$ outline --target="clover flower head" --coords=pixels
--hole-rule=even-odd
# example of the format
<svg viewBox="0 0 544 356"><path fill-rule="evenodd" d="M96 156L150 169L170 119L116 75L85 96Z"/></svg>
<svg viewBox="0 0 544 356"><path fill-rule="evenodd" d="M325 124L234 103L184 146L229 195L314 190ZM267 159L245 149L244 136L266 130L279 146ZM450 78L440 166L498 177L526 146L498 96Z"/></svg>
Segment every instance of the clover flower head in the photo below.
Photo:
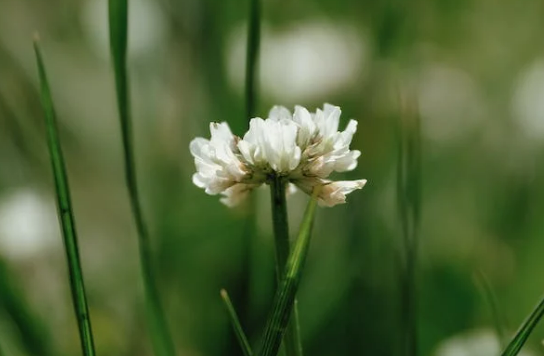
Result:
<svg viewBox="0 0 544 356"><path fill-rule="evenodd" d="M334 172L343 172L355 169L360 152L349 148L357 126L356 120L350 120L344 131L338 131L339 121L341 112L339 107L325 103L323 108L311 113L303 107L296 106L293 114L286 107L276 106L272 108L267 119L251 118L249 130L242 138L235 136L231 131L227 123L210 123L211 139L195 138L190 144L190 150L195 160L196 172L193 176L193 183L211 195L223 194L222 202L229 206L234 206L243 200L251 190L278 177L286 183L291 183L309 195L317 185L322 187L319 197L319 204L323 206L332 206L345 203L346 195L364 186L367 180L341 181L331 181L328 176Z"/></svg>

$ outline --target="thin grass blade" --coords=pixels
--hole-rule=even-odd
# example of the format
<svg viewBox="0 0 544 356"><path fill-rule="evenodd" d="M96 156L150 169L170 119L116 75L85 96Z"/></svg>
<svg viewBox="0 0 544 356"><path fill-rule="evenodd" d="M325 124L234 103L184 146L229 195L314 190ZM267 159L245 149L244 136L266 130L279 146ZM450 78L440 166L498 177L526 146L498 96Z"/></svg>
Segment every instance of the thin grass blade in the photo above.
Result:
<svg viewBox="0 0 544 356"><path fill-rule="evenodd" d="M234 331L244 354L244 356L252 356L253 354L250 345L244 332L236 312L234 307L226 290L222 289L220 293L223 300L228 313Z"/></svg>
<svg viewBox="0 0 544 356"><path fill-rule="evenodd" d="M475 278L481 292L485 300L490 308L491 314L496 332L500 342L501 349L505 349L507 343L505 329L506 323L500 310L496 294L489 280L482 270L480 270L475 274Z"/></svg>
<svg viewBox="0 0 544 356"><path fill-rule="evenodd" d="M20 339L21 344L29 355L51 356L56 354L52 349L50 341L50 335L43 322L33 311L26 299L20 284L4 260L0 258L0 305L3 312L5 312L19 331Z"/></svg>
<svg viewBox="0 0 544 356"><path fill-rule="evenodd" d="M36 36L34 43L34 48L36 56L40 85L41 100L45 115L47 140L55 183L58 213L63 235L65 250L68 263L68 268L73 302L77 319L83 355L88 356L95 356L95 351L91 323L83 278L83 273L80 260L74 216L71 201L67 175L56 123L56 116L44 65Z"/></svg>
<svg viewBox="0 0 544 356"><path fill-rule="evenodd" d="M152 342L155 354L161 356L171 356L175 355L174 343L169 331L156 284L152 267L151 249L148 229L143 214L139 197L135 161L135 155L133 146L132 125L130 107L127 62L128 16L128 0L109 0L110 47L112 56L121 129L125 168L125 180L129 195L132 212L135 220L138 234L140 260L146 298L146 307Z"/></svg>
<svg viewBox="0 0 544 356"><path fill-rule="evenodd" d="M515 335L501 355L502 356L514 356L518 354L527 340L530 335L544 314L544 296L538 304L527 318L523 323Z"/></svg>
<svg viewBox="0 0 544 356"><path fill-rule="evenodd" d="M274 299L272 311L267 323L262 342L259 356L273 356L277 355L281 342L286 330L294 305L295 298L309 246L311 234L317 203L317 199L320 189L316 188L307 206L299 232L297 240L295 241L293 249L288 258L286 266L281 282Z"/></svg>
<svg viewBox="0 0 544 356"><path fill-rule="evenodd" d="M417 107L417 101L405 90L399 91L401 111L399 116L398 135L397 190L397 204L402 235L401 278L401 322L402 332L401 353L406 356L418 356L417 303L417 297L416 276L419 226L421 206L421 153L420 118Z"/></svg>

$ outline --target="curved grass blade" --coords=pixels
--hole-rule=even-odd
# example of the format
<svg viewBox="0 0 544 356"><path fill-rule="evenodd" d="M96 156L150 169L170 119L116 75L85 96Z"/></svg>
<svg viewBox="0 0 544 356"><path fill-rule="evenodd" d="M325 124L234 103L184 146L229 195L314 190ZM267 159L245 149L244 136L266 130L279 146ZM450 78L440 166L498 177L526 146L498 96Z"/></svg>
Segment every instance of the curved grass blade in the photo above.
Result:
<svg viewBox="0 0 544 356"><path fill-rule="evenodd" d="M71 201L65 164L58 135L55 112L44 65L38 43L38 36L35 37L34 44L40 83L41 100L45 115L48 147L53 171L55 184L59 219L61 224L68 267L72 297L79 329L82 351L85 356L95 356L95 351L91 324L83 278L83 274L80 261L74 216Z"/></svg>
<svg viewBox="0 0 544 356"><path fill-rule="evenodd" d="M544 314L544 296L532 312L523 323L515 335L501 355L502 356L514 356L518 354L535 327L538 323Z"/></svg>
<svg viewBox="0 0 544 356"><path fill-rule="evenodd" d="M317 203L317 199L320 189L316 188L307 206L299 232L292 251L288 258L281 282L274 299L272 312L268 320L260 349L259 356L273 356L277 355L282 339L287 327L294 305L295 298L309 246L311 234Z"/></svg>
<svg viewBox="0 0 544 356"><path fill-rule="evenodd" d="M121 128L125 167L125 180L129 195L131 207L137 227L141 268L146 298L146 307L153 347L156 355L165 356L175 356L175 349L173 340L168 329L165 315L160 300L158 289L155 282L152 266L151 251L148 229L144 219L138 192L132 131L132 123L130 109L127 65L128 13L128 5L127 0L109 0L109 10L110 44L115 78L117 99Z"/></svg>
<svg viewBox="0 0 544 356"><path fill-rule="evenodd" d="M222 298L224 302L229 315L230 320L235 333L244 354L244 356L252 356L253 354L250 345L244 332L235 310L234 307L226 290L222 289L220 292Z"/></svg>
<svg viewBox="0 0 544 356"><path fill-rule="evenodd" d="M483 271L479 270L475 275L476 282L478 283L479 287L484 298L490 308L496 332L500 343L501 349L506 346L506 342L505 323L500 311L497 298L493 288L489 280Z"/></svg>
<svg viewBox="0 0 544 356"><path fill-rule="evenodd" d="M5 311L19 332L21 344L29 355L51 356L55 354L49 341L50 337L49 333L41 319L35 314L26 299L20 285L15 277L4 260L0 258L0 305Z"/></svg>

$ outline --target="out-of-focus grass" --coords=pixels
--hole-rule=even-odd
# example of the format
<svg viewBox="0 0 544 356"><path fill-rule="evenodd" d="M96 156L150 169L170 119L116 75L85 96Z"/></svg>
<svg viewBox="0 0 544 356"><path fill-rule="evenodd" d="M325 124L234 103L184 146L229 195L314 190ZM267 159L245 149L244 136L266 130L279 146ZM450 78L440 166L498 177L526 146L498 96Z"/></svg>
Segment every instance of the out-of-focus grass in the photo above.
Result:
<svg viewBox="0 0 544 356"><path fill-rule="evenodd" d="M307 64L323 60L334 45L317 37L304 37L307 24L326 23L343 32L345 26L352 29L362 49L361 70L351 74L354 80L335 89L324 82L322 94L301 98L281 99L262 91L255 115L266 115L261 109L277 104L320 107L325 101L342 106L344 118L356 118L360 124L352 145L362 152L358 169L347 176L370 180L361 194L350 196L348 205L318 212L313 240L299 292L301 328L307 355L359 354L396 355L400 338L396 252L399 248L395 196L396 137L394 133L397 113L393 82L396 75L412 78L422 116L423 168L422 211L418 281L420 306L418 313L420 354L431 355L447 337L493 326L488 307L471 280L475 270L484 270L495 288L500 307L509 320L522 320L541 291L532 274L542 269L544 194L544 161L539 130L519 116L525 110L537 119L530 93L538 93L542 55L540 41L542 4L531 0L490 2L474 0L436 2L422 1L409 10L397 1L364 2L323 0L318 2L266 3L262 32L292 39L302 35L304 45L297 47ZM163 26L162 38L131 58L134 116L142 204L148 214L150 232L156 237L157 275L174 336L182 354L223 355L232 337L229 322L217 292L225 286L238 310L242 275L250 269L251 320L246 331L253 344L266 317L273 289L274 261L267 192L256 194L256 239L252 240L249 268L242 264L244 213L227 209L192 186L193 163L187 149L190 138L206 135L209 121L227 121L238 135L247 128L243 89L232 81L226 62L233 37L246 35L242 28L249 17L247 2L156 1ZM135 236L123 186L114 96L107 46L96 34L107 18L94 17L94 33L82 21L90 2L6 0L0 6L0 207L10 191L31 187L43 191L49 178L40 138L39 107L31 52L25 49L34 29L47 34L49 65L55 70L56 106L75 200L83 213L78 219L83 256L90 264L85 276L93 281L92 304L108 311L103 325L94 325L96 334L110 330L134 330L124 343L106 344L96 340L101 355L151 354L142 328L144 309L139 303L135 242L124 237ZM0 251L21 286L21 298L40 314L48 330L70 326L70 307L35 295L51 296L51 282L34 280L35 270L47 271L54 281L65 276L54 255L41 254L39 258L11 259L8 241L13 241L0 223ZM291 226L298 226L303 198L295 195L289 199ZM69 356L78 351L54 332L51 341ZM294 61L293 57L280 57L286 73ZM538 337L528 339L527 348L539 349ZM327 71L334 73L341 63L326 63ZM133 20L143 28L147 15ZM151 2L134 0L134 7ZM240 350L235 339L231 350ZM537 325L534 336L544 329Z"/></svg>

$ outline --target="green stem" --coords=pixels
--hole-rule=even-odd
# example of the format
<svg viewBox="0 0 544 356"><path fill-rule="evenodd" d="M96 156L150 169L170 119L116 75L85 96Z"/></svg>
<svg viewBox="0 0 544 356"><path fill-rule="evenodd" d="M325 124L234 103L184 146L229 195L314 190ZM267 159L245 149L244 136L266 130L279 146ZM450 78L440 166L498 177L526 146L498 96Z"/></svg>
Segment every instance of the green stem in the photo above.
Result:
<svg viewBox="0 0 544 356"><path fill-rule="evenodd" d="M146 298L146 308L150 325L153 346L156 355L164 356L171 356L175 355L174 343L168 329L165 314L161 304L152 266L152 256L148 229L144 219L139 196L138 189L133 143L132 124L130 108L127 62L128 16L128 5L127 0L109 0L110 43L115 77L116 90L123 146L125 179L129 195L130 203L137 229L141 270Z"/></svg>
<svg viewBox="0 0 544 356"><path fill-rule="evenodd" d="M255 116L255 111L257 100L257 77L258 59L260 44L261 5L259 0L250 0L249 17L249 22L247 42L246 63L246 82L245 86L246 106L246 117L248 121Z"/></svg>
<svg viewBox="0 0 544 356"><path fill-rule="evenodd" d="M542 298L539 303L528 317L521 326L516 334L507 347L501 355L502 356L514 356L518 354L535 327L538 323L544 314L544 298Z"/></svg>
<svg viewBox="0 0 544 356"><path fill-rule="evenodd" d="M66 256L68 263L68 269L73 302L79 329L82 351L85 356L95 356L95 351L91 324L83 278L83 274L80 260L74 216L71 201L66 169L57 128L55 112L43 61L36 36L34 43L34 48L36 56L40 82L41 99L45 114L48 147L52 166L55 184L59 219L61 224Z"/></svg>
<svg viewBox="0 0 544 356"><path fill-rule="evenodd" d="M289 257L279 286L274 298L272 313L268 320L264 334L259 356L273 356L277 355L281 342L288 325L290 316L295 306L295 298L309 246L311 236L311 232L320 188L316 188L306 209L297 240L295 242L293 250Z"/></svg>
<svg viewBox="0 0 544 356"><path fill-rule="evenodd" d="M271 199L272 207L273 227L275 239L276 257L276 273L279 286L285 268L290 249L289 230L287 214L286 191L286 182L280 177L276 175L271 179ZM287 356L301 356L303 353L300 332L297 303L295 298L291 320L288 324L284 340L284 345Z"/></svg>
<svg viewBox="0 0 544 356"><path fill-rule="evenodd" d="M402 341L401 345L403 354L407 356L414 356L418 355L417 304L416 271L420 214L421 160L420 120L414 98L405 93L401 92L400 102L401 108L398 138L399 144L397 171L397 198L403 243L403 269L401 273L401 297Z"/></svg>
<svg viewBox="0 0 544 356"><path fill-rule="evenodd" d="M250 345L244 332L234 307L226 290L222 289L220 293L223 300L225 304L232 326L237 337L241 348L245 356L252 356L252 351Z"/></svg>

